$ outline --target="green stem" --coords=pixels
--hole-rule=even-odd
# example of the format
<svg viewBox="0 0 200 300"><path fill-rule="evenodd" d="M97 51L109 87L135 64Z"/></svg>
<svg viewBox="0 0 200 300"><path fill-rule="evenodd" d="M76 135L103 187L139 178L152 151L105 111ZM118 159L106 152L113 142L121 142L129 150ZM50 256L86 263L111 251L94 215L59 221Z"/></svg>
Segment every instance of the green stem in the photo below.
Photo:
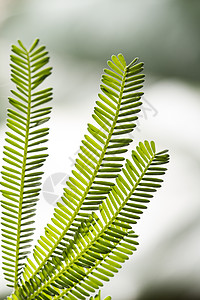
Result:
<svg viewBox="0 0 200 300"><path fill-rule="evenodd" d="M15 273L14 290L17 291L18 289L18 282L19 262L18 258L19 254L20 246L21 238L20 240L22 221L22 207L23 201L24 187L24 183L26 166L27 156L28 146L29 132L30 122L31 102L31 76L30 61L29 54L27 51L28 76L28 101L26 127L25 141L24 148L23 158L22 171L21 177L20 192L19 200L18 219L17 233L16 250Z"/></svg>

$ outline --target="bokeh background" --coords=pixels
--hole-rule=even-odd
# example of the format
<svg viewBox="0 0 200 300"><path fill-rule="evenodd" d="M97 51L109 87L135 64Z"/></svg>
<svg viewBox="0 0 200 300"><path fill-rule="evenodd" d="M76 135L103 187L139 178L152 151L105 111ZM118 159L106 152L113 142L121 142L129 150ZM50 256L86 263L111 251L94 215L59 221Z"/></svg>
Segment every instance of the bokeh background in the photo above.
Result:
<svg viewBox="0 0 200 300"><path fill-rule="evenodd" d="M200 1L196 0L122 0L0 0L0 147L2 151L4 136L8 92L12 86L9 80L10 73L9 64L10 46L20 38L28 47L37 36L49 50L54 71L47 84L54 86L54 108L50 124L49 157L45 166L44 184L38 211L35 241L43 232L43 227L50 218L54 207L52 200L48 200L47 194L60 195L62 188L62 180L57 184L51 179L69 175L79 147L80 141L86 131L87 123L91 121L91 115L98 93L101 73L111 55L123 52L128 63L137 55L145 64L146 79L144 105L138 124L138 129L134 131L135 146L138 140L151 139L156 141L158 149L169 148L171 159L162 189L156 195L148 209L135 229L139 236L139 248L122 269L102 290L103 296L112 295L112 300L171 300L200 299L200 201L199 197L200 161L199 119L200 113L200 38ZM0 271L0 299L8 295L10 291ZM50 179L52 183L44 193Z"/></svg>

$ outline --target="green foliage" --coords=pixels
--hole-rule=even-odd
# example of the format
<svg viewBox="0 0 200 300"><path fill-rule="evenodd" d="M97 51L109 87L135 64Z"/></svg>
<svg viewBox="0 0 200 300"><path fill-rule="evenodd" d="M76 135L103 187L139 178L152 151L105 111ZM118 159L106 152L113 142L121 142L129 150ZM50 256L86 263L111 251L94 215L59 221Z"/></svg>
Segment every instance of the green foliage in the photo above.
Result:
<svg viewBox="0 0 200 300"><path fill-rule="evenodd" d="M38 41L37 39L28 52L20 41L18 46L12 46L11 65L11 79L16 85L16 90L11 90L13 97L8 98L12 108L8 109L7 127L10 130L6 132L6 146L4 146L4 160L6 164L3 166L1 187L3 188L2 193L5 199L1 201L3 212L2 220L3 230L3 253L5 277L9 282L8 286L17 288L18 282L24 266L24 261L27 257L28 252L27 250L31 245L33 231L32 224L34 223L35 207L37 202L40 189L41 179L42 172L37 170L42 166L48 154L46 154L47 147L43 145L47 141L48 129L40 126L48 120L51 107L44 107L52 98L52 88L41 90L36 89L51 73L51 68L43 68L49 60L45 47L37 47Z"/></svg>
<svg viewBox="0 0 200 300"><path fill-rule="evenodd" d="M44 229L44 233L39 239L33 250L32 257L28 256L32 240L34 218L38 199L43 171L39 170L43 165L47 156L45 144L47 140L48 129L42 125L48 121L51 108L47 104L52 98L52 88L38 89L51 72L51 67L44 67L49 61L48 53L44 46L39 46L37 39L28 51L19 40L18 46L12 46L11 65L11 78L16 86L16 90L12 90L13 98L8 98L11 106L8 110L6 146L4 148L4 164L2 174L2 233L4 274L9 286L13 288L13 294L7 299L89 299L100 300L100 293L93 297L89 297L103 285L102 281L108 281L136 249L138 244L136 235L133 229L150 200L163 181L160 177L165 174L166 168L162 166L170 160L167 151L157 152L154 142L140 142L132 154L130 159L125 160L123 155L132 141L128 135L136 126L137 115L140 111L142 93L140 90L144 81L143 64L136 59L127 65L122 54L112 57L102 76L101 92L95 106L93 117L95 124L88 124L88 131L83 140L71 175L63 191L62 202L58 202L51 220ZM108 296L105 300L112 299Z"/></svg>

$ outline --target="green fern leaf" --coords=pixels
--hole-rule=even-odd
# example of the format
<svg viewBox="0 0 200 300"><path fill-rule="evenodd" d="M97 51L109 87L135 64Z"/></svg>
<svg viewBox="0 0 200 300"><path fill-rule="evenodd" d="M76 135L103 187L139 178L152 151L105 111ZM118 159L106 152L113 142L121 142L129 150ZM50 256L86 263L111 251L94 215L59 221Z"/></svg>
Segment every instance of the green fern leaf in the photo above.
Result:
<svg viewBox="0 0 200 300"><path fill-rule="evenodd" d="M109 193L107 197L99 207L100 215L93 213L89 218L86 224L82 224L83 230L78 230L74 240L65 251L65 260L61 262L58 258L45 266L45 267L37 276L33 276L32 280L25 282L20 289L20 293L24 293L24 299L34 299L37 297L44 297L47 293L55 299L85 299L87 291L87 286L97 289L103 285L101 281L107 281L111 275L130 256L135 249L135 242L130 237L135 237L134 233L130 232L133 225L137 223L143 208L146 208L145 204L149 202L152 197L154 192L161 186L162 179L155 177L155 172L161 172L161 176L167 169L160 166L169 162L169 157L166 150L158 153L156 153L154 142L148 143L146 140L145 143L140 143L136 150L132 152L132 161L127 159L125 167L122 169L123 174L116 179L116 184ZM42 272L46 269L45 276ZM85 288L83 284L86 284Z"/></svg>
<svg viewBox="0 0 200 300"><path fill-rule="evenodd" d="M53 224L48 224L45 230L45 235L43 238L43 246L39 240L40 246L34 249L34 263L37 267L33 270L29 262L23 276L27 280L39 272L46 262L56 255L62 258L63 252L73 238L77 228L85 219L91 211L97 210L99 206L111 190L115 180L122 168L124 159L122 154L126 152L128 146L132 141L132 139L124 137L124 135L131 132L136 126L137 114L140 110L139 108L142 103L140 99L143 93L138 91L142 86L144 75L139 73L143 70L143 63L138 63L136 58L128 67L121 53L117 56L112 56L112 60L107 62L110 69L104 69L105 73L102 77L101 93L95 107L93 117L97 125L88 124L88 133L82 143L75 165L76 169L72 171L72 176L70 176L62 198L63 204L58 202L52 221Z"/></svg>
<svg viewBox="0 0 200 300"><path fill-rule="evenodd" d="M47 148L41 145L47 141L46 137L48 134L48 128L36 128L40 125L48 121L51 108L42 106L52 99L52 88L39 91L35 89L51 74L51 68L43 68L49 60L45 47L38 48L38 44L39 40L36 40L28 52L20 41L18 46L12 46L11 65L11 80L16 84L16 90L11 90L13 97L8 98L12 108L8 109L7 127L9 128L6 139L7 144L4 148L4 160L6 164L3 166L1 187L4 198L1 202L3 212L2 223L3 227L2 231L4 274L9 286L17 289L20 276L23 270L25 258L29 252L28 249L31 245L34 228L32 228L34 222L35 208L40 190L42 171L35 171L42 166L48 156L45 152Z"/></svg>

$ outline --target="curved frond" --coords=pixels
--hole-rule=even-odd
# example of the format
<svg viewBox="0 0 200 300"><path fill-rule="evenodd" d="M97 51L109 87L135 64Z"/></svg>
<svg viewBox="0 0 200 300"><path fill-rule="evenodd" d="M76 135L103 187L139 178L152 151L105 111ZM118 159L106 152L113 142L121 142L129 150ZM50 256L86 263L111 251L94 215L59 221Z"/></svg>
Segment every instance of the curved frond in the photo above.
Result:
<svg viewBox="0 0 200 300"><path fill-rule="evenodd" d="M140 110L142 92L138 91L142 88L142 84L144 80L144 74L139 74L143 69L143 63L137 63L137 59L127 66L123 56L120 54L117 56L112 55L112 60L107 62L110 69L104 69L105 74L102 77L101 92L95 106L93 117L96 122L96 125L88 124L88 133L82 143L75 165L75 170L72 171L72 175L69 179L62 198L63 203L57 203L57 207L54 212L52 223L47 225L45 229L45 235L39 240L39 244L34 250L34 264L36 267L32 273L29 269L32 268L28 262L24 275L25 280L27 280L38 272L45 264L49 260L55 255L61 257L63 252L69 243L73 238L78 227L85 219L91 211L95 211L106 197L114 185L114 181L123 166L123 158L122 154L126 152L128 145L133 141L125 135L129 133L136 127L137 114Z"/></svg>
<svg viewBox="0 0 200 300"><path fill-rule="evenodd" d="M4 159L5 164L2 171L2 180L1 185L4 198L1 202L3 212L2 223L3 227L2 231L4 275L9 282L8 286L13 287L17 290L18 281L23 269L25 259L29 253L28 249L31 245L32 239L34 218L40 188L42 172L38 170L44 163L48 155L46 153L47 147L44 146L49 129L40 126L49 120L49 114L52 108L43 106L52 99L52 89L48 88L43 90L38 90L38 86L51 74L51 68L43 68L50 61L44 46L38 47L39 40L36 40L28 51L20 41L18 46L12 46L11 65L11 80L16 84L16 90L11 90L12 96L8 99L12 107L8 109L7 120L6 144L4 147Z"/></svg>
<svg viewBox="0 0 200 300"><path fill-rule="evenodd" d="M154 142L146 142L140 143L136 150L132 152L132 160L127 160L125 166L122 170L123 174L118 176L116 183L108 195L99 208L99 215L93 212L86 224L82 224L82 230L79 230L74 240L70 243L70 247L66 248L64 261L57 258L53 258L51 263L47 263L42 271L37 276L33 276L31 280L24 282L19 291L20 296L23 295L24 299L45 299L46 295L50 295L54 299L86 299L88 292L88 288L99 289L103 281L113 276L115 272L135 249L135 234L131 231L134 224L136 224L147 204L153 196L153 193L161 186L162 180L159 176L164 174L166 170L162 165L169 161L169 157L166 150L158 153L156 151Z"/></svg>

